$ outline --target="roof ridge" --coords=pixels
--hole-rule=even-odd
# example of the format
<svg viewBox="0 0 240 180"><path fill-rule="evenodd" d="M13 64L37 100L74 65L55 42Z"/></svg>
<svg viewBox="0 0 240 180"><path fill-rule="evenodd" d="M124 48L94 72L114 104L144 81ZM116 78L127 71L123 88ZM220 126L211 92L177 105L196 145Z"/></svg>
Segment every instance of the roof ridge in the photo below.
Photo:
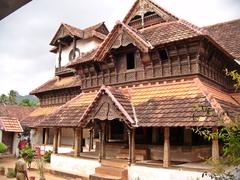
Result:
<svg viewBox="0 0 240 180"><path fill-rule="evenodd" d="M56 75L55 77L54 77L51 79L47 81L41 85L30 92L30 95L34 95L35 92L50 82L58 78L57 77Z"/></svg>
<svg viewBox="0 0 240 180"><path fill-rule="evenodd" d="M236 19L234 19L227 21L221 22L214 24L201 27L201 29L203 29L216 26L223 25L237 21L240 21L240 18Z"/></svg>
<svg viewBox="0 0 240 180"><path fill-rule="evenodd" d="M105 21L101 21L103 22L100 22L96 24L90 26L82 29L84 31L88 30L94 27L93 31L94 30L97 29L99 27L103 24L105 24Z"/></svg>
<svg viewBox="0 0 240 180"><path fill-rule="evenodd" d="M176 21L184 25L198 33L202 35L203 35L207 32L203 32L205 31L203 30L197 26L183 19L178 19L180 20Z"/></svg>

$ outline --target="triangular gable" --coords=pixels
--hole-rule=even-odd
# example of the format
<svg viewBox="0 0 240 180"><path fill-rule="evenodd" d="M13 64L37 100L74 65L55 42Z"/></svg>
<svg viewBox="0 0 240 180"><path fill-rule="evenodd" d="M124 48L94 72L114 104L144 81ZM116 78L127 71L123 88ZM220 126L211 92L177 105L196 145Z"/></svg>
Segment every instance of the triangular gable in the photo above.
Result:
<svg viewBox="0 0 240 180"><path fill-rule="evenodd" d="M140 49L142 52L147 53L149 50L153 48L151 44L147 41L139 34L133 30L128 26L118 21L116 25L115 25L113 29L101 45L96 53L96 60L99 61L103 59L109 51L109 50L113 48L117 48L121 46L126 46L131 43Z"/></svg>
<svg viewBox="0 0 240 180"><path fill-rule="evenodd" d="M135 2L125 17L123 21L124 24L130 24L128 23L132 20L131 19L138 15L140 16L147 12L154 12L160 16L160 17L166 21L171 21L178 20L178 18L164 9L159 6L150 0L136 0Z"/></svg>
<svg viewBox="0 0 240 180"><path fill-rule="evenodd" d="M19 121L18 120L18 119L11 117L0 117L0 129L1 129L8 132L15 132L22 133L23 131L22 127Z"/></svg>
<svg viewBox="0 0 240 180"><path fill-rule="evenodd" d="M112 120L118 118L123 119L124 122L130 127L131 127L136 124L136 121L134 117L133 118L134 113L134 109L131 103L125 95L119 90L113 90L113 88L103 86L100 89L90 105L88 107L83 114L79 122L80 122L80 126L86 126L90 122L92 118L96 118L102 120L109 119L107 120ZM130 106L131 106L130 111L132 112L127 112L124 107L127 103L129 107ZM118 97L115 97L114 94L116 95L116 93ZM119 98L121 98L121 102L119 100ZM120 103L124 102L124 105Z"/></svg>
<svg viewBox="0 0 240 180"><path fill-rule="evenodd" d="M83 38L83 31L79 29L64 23L62 23L58 29L52 40L51 39L50 45L56 46L57 40L64 37L69 36L73 36L71 37L75 36L81 38Z"/></svg>

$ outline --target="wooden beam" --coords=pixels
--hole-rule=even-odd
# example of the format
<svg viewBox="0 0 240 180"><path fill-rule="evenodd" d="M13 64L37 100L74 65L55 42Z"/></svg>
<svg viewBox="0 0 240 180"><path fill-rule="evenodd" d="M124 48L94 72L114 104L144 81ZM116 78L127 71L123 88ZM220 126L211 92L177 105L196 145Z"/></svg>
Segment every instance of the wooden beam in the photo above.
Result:
<svg viewBox="0 0 240 180"><path fill-rule="evenodd" d="M53 154L57 154L58 152L58 130L59 132L58 128L54 128L54 132L53 143Z"/></svg>
<svg viewBox="0 0 240 180"><path fill-rule="evenodd" d="M219 159L219 144L217 135L218 131L219 130L215 127L211 129L213 130L212 131L214 135L212 141L212 160L214 161L218 161Z"/></svg>
<svg viewBox="0 0 240 180"><path fill-rule="evenodd" d="M75 143L73 144L75 144L74 149L74 155L75 157L79 157L81 152L82 152L82 128L76 128L75 131L75 140L74 138Z"/></svg>
<svg viewBox="0 0 240 180"><path fill-rule="evenodd" d="M164 145L163 160L163 167L169 167L170 165L170 128L168 127L164 127Z"/></svg>

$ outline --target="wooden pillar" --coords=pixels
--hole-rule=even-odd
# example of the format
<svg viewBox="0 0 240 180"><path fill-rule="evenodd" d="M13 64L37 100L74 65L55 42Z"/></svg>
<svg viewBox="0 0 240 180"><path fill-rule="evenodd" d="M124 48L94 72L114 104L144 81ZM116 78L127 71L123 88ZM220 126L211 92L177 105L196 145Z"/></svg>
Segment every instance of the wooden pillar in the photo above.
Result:
<svg viewBox="0 0 240 180"><path fill-rule="evenodd" d="M128 145L129 149L128 160L128 164L130 167L131 163L132 152L131 149L132 144L131 140L132 142L131 135L132 134L130 129L129 128L127 132L128 134Z"/></svg>
<svg viewBox="0 0 240 180"><path fill-rule="evenodd" d="M169 127L165 127L164 130L164 145L163 160L163 167L169 167L170 165L170 131Z"/></svg>
<svg viewBox="0 0 240 180"><path fill-rule="evenodd" d="M62 133L62 129L59 129L58 134L58 147L61 147L61 139Z"/></svg>
<svg viewBox="0 0 240 180"><path fill-rule="evenodd" d="M128 135L129 151L128 164L131 165L133 163L135 163L135 129L128 129Z"/></svg>
<svg viewBox="0 0 240 180"><path fill-rule="evenodd" d="M191 146L192 144L192 131L193 130L189 129L184 128L184 145Z"/></svg>
<svg viewBox="0 0 240 180"><path fill-rule="evenodd" d="M131 163L135 163L135 129L132 129L131 138Z"/></svg>
<svg viewBox="0 0 240 180"><path fill-rule="evenodd" d="M105 127L106 123L104 122L102 122L101 124L102 134L101 132L102 138L101 136L102 141L101 142L101 158L104 159L105 159L106 154L105 151L105 145L106 145L105 141L106 127L105 129L106 125Z"/></svg>
<svg viewBox="0 0 240 180"><path fill-rule="evenodd" d="M49 141L49 128L45 128L44 139L44 144L47 145Z"/></svg>
<svg viewBox="0 0 240 180"><path fill-rule="evenodd" d="M219 144L217 135L215 136L213 136L212 143L212 160L214 161L218 161L219 159ZM218 130L215 126L213 129L212 127L212 131L214 134L218 132Z"/></svg>
<svg viewBox="0 0 240 180"><path fill-rule="evenodd" d="M74 35L73 40L73 59L77 58L76 57L76 37Z"/></svg>
<svg viewBox="0 0 240 180"><path fill-rule="evenodd" d="M99 162L101 162L102 158L102 151L101 153L102 149L102 129L100 125L99 130Z"/></svg>
<svg viewBox="0 0 240 180"><path fill-rule="evenodd" d="M93 148L93 129L90 129L89 132L89 150L90 152Z"/></svg>
<svg viewBox="0 0 240 180"><path fill-rule="evenodd" d="M62 54L62 47L61 42L62 41L58 40L58 44L59 42L58 46L59 50L58 63L58 67L60 68L61 67L61 63L62 57L61 58Z"/></svg>
<svg viewBox="0 0 240 180"><path fill-rule="evenodd" d="M75 140L74 145L75 143L74 148L74 156L76 157L80 156L80 154L82 151L82 131L83 133L82 128L76 128L75 131L75 137L74 142Z"/></svg>
<svg viewBox="0 0 240 180"><path fill-rule="evenodd" d="M72 144L73 142L72 146L73 151L75 147L75 127L73 130L73 141Z"/></svg>
<svg viewBox="0 0 240 180"><path fill-rule="evenodd" d="M159 128L157 127L152 127L152 144L158 144L159 140Z"/></svg>
<svg viewBox="0 0 240 180"><path fill-rule="evenodd" d="M53 154L57 154L58 152L58 128L54 128L54 132L53 143Z"/></svg>

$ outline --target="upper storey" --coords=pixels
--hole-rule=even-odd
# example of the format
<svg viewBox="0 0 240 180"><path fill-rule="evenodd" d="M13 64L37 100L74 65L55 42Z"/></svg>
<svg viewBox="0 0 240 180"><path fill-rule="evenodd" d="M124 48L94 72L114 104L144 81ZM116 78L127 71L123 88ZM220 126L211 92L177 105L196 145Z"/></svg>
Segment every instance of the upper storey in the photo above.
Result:
<svg viewBox="0 0 240 180"><path fill-rule="evenodd" d="M62 23L59 28L51 42L50 45L54 46L54 48L50 51L56 54L56 75L61 76L68 75L66 74L72 73L72 69L66 69L65 66L68 62L80 57L94 49L104 40L109 31L108 30L104 23L100 23L90 27L83 29L79 29L74 27L67 24Z"/></svg>
<svg viewBox="0 0 240 180"><path fill-rule="evenodd" d="M171 78L177 78L183 76L202 75L228 89L232 86L232 82L225 76L224 69L234 70L239 69L239 65L235 61L235 56L219 42L216 39L208 30L195 26L190 23L176 17L149 0L137 0L132 7L122 22L118 21L112 30L98 48L71 62L66 66L75 68L81 79L83 89L94 88L103 85L101 84L122 86L138 84L141 82L147 82L165 80Z"/></svg>

